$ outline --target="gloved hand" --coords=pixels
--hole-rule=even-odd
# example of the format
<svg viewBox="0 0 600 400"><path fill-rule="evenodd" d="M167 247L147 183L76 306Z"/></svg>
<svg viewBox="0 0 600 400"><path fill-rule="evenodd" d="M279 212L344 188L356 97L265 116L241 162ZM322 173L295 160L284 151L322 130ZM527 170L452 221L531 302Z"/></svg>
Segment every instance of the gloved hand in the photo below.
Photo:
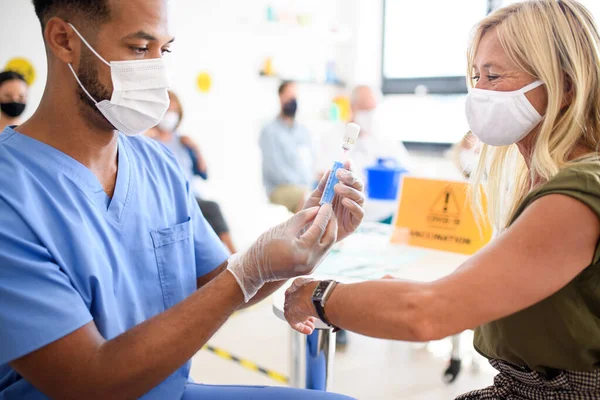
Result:
<svg viewBox="0 0 600 400"><path fill-rule="evenodd" d="M338 227L337 240L341 241L356 231L360 225L364 217L364 211L363 206L365 201L364 188L364 184L361 178L353 172L351 162L347 161L344 164L344 169L340 168L337 172L339 182L334 188L336 195L333 202L333 209L338 221ZM331 171L329 171L322 178L316 190L311 193L304 206L305 209L318 206L326 186L327 180Z"/></svg>
<svg viewBox="0 0 600 400"><path fill-rule="evenodd" d="M241 288L247 303L265 283L284 280L294 277L311 274L324 258L336 241L338 228L336 219L329 204L322 207L313 207L302 211L283 223L262 234L250 249L243 253L234 254L229 260L227 269L233 274Z"/></svg>

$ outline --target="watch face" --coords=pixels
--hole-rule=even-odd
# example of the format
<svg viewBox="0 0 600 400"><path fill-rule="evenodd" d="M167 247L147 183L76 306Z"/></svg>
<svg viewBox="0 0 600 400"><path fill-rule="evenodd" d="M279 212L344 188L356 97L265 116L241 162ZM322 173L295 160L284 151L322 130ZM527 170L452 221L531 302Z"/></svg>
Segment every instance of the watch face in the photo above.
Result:
<svg viewBox="0 0 600 400"><path fill-rule="evenodd" d="M324 294L330 283L329 281L324 281L319 283L319 284L313 293L312 299L316 300L320 300L323 298Z"/></svg>

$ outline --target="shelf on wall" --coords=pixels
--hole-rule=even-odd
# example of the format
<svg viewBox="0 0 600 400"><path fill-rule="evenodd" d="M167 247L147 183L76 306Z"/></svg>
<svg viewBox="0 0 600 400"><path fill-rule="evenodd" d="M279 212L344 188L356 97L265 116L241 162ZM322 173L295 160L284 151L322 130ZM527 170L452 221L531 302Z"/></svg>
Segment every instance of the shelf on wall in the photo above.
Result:
<svg viewBox="0 0 600 400"><path fill-rule="evenodd" d="M265 22L255 25L256 33L271 37L283 38L287 39L291 37L303 41L312 41L320 43L328 43L339 44L348 41L351 37L350 30L344 27L340 27L333 30L330 28L311 25L304 25L274 21L270 22Z"/></svg>
<svg viewBox="0 0 600 400"><path fill-rule="evenodd" d="M289 80L293 81L298 84L317 85L326 87L330 87L345 88L346 84L340 81L336 82L328 82L313 80L299 79L295 79L287 77L282 77L275 75L266 75L260 72L259 76L262 78L282 81L285 80Z"/></svg>

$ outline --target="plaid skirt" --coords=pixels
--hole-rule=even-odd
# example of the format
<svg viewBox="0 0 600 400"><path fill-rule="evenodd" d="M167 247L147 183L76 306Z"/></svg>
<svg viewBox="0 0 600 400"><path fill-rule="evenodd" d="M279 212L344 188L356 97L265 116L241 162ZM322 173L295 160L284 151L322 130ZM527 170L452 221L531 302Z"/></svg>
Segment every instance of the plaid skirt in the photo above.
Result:
<svg viewBox="0 0 600 400"><path fill-rule="evenodd" d="M550 379L545 374L533 371L528 368L514 365L504 361L492 359L489 363L500 372L494 379L494 385L487 388L470 392L456 398L456 400L593 400L600 399L600 371L586 372L562 371L556 376Z"/></svg>

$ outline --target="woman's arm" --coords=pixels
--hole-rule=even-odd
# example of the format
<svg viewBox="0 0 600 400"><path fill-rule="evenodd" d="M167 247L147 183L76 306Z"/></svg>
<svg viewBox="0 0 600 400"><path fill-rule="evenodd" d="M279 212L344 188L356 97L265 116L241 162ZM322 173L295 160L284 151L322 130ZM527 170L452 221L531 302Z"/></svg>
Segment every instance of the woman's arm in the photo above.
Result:
<svg viewBox="0 0 600 400"><path fill-rule="evenodd" d="M331 323L342 328L369 336L399 340L424 341L439 339L515 313L541 301L564 287L591 263L600 237L600 221L594 212L580 201L561 195L548 195L534 202L510 228L461 266L455 273L432 283L419 283L394 280L373 281L356 284L340 285L335 289L326 306L326 314ZM290 289L286 302L286 315L291 325L307 333L303 322L316 315L309 298L315 285L311 283L302 287Z"/></svg>

